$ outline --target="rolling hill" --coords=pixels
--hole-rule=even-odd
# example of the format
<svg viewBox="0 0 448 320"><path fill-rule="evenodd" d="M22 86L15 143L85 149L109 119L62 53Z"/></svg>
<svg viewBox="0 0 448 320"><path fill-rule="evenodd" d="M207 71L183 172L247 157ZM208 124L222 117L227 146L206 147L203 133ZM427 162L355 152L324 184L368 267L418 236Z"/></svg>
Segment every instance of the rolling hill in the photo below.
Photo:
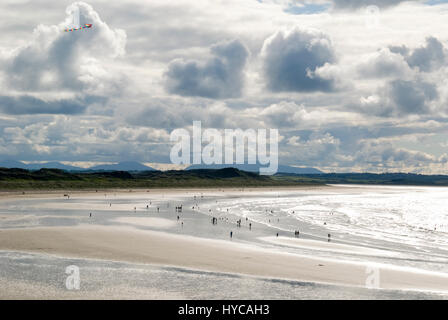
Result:
<svg viewBox="0 0 448 320"><path fill-rule="evenodd" d="M224 165L226 164L218 165L204 165L193 165L189 166L186 170L209 169L221 169L230 167L235 168L239 170L251 172L259 172L260 167L266 167L258 164L244 164ZM299 174L322 174L323 172L315 168L309 167L297 167L282 165L278 165L278 173Z"/></svg>

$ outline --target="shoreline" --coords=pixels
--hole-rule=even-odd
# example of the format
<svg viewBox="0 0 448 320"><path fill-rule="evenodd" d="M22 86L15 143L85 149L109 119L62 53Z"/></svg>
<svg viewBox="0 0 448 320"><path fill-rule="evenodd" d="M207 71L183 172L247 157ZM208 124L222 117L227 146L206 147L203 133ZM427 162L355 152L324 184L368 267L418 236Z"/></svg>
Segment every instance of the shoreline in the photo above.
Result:
<svg viewBox="0 0 448 320"><path fill-rule="evenodd" d="M234 187L201 187L193 188L189 187L181 188L183 187L175 188L171 187L163 188L125 188L91 189L46 189L38 190L34 189L26 190L0 190L0 199L4 198L17 197L24 198L28 197L32 198L43 197L58 195L62 193L69 193L72 195L82 195L108 193L132 194L141 193L151 193L156 194L171 193L206 192L240 192L241 190L248 191L254 190L261 191L290 191L308 189L334 188L339 186L322 184L323 185L308 185L286 186L262 186L258 187L254 186Z"/></svg>
<svg viewBox="0 0 448 320"><path fill-rule="evenodd" d="M209 192L214 193L218 192L231 193L235 192L238 196L241 192L266 191L280 192L281 191L323 190L338 192L342 191L367 191L371 188L374 191L379 188L397 188L404 187L423 188L432 187L443 188L444 186L400 185L360 184L323 184L321 185L267 186L219 187L192 187L140 188L122 188L90 189L41 189L19 190L0 190L0 200L5 199L47 198L57 195L63 196L65 194L70 194L70 196L92 196L106 193L110 194L114 193L119 194L187 194L196 192L199 193Z"/></svg>

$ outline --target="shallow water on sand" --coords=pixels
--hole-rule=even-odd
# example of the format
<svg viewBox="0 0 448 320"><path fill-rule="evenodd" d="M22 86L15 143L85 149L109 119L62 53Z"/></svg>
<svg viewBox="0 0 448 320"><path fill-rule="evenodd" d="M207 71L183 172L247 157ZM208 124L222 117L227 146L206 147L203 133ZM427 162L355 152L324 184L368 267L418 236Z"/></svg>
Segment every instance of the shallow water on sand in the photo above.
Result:
<svg viewBox="0 0 448 320"><path fill-rule="evenodd" d="M0 299L136 299L390 299L443 299L448 297L428 293L343 287L305 282L254 277L232 274L200 271L182 268L156 266L99 260L63 258L40 254L30 254L0 251ZM66 285L66 280L68 276L65 272L67 267L73 265L79 267L80 285L79 290L67 290Z"/></svg>
<svg viewBox="0 0 448 320"><path fill-rule="evenodd" d="M369 257L374 261L421 268L428 270L448 272L448 188L432 187L388 187L366 186L338 186L338 190L291 192L271 192L270 196L264 195L243 196L210 204L206 207L218 216L225 216L230 213L266 226L278 231L280 235L291 235L298 229L302 238L328 241L328 234L331 234L331 242L380 249L389 253L383 256ZM316 250L313 254L334 257L342 254ZM356 255L352 255L352 259L359 260Z"/></svg>
<svg viewBox="0 0 448 320"><path fill-rule="evenodd" d="M448 250L447 239L448 211L445 198L448 188L405 187L339 186L335 188L325 188L272 191L253 189L235 192L220 190L199 192L163 193L119 193L80 195L67 198L62 195L44 198L1 199L0 204L0 229L52 226L72 226L81 224L102 225L122 225L145 229L230 241L228 233L233 232L233 241L247 243L280 251L342 260L365 261L448 273ZM0 251L0 286L3 296L33 298L114 298L263 299L422 299L448 297L425 293L357 288L206 272L177 268L84 259L71 259L45 255ZM343 252L264 241L266 237L274 237L277 233L283 238L294 240L294 230L300 230L300 238L327 243L327 235L331 233L331 243L378 249L367 254ZM73 263L81 268L82 289L74 292L65 289L65 267ZM177 205L183 205L183 213L174 212ZM211 217L219 218L216 226L211 224ZM241 228L236 225L237 219L242 219ZM152 217L151 223L146 223L146 217Z"/></svg>

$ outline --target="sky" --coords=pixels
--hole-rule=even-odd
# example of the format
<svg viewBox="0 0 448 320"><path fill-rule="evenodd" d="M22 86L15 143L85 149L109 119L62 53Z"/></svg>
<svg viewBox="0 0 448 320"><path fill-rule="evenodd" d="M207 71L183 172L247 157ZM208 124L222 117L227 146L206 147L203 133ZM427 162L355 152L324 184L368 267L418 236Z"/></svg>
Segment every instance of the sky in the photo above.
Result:
<svg viewBox="0 0 448 320"><path fill-rule="evenodd" d="M202 121L202 128L231 129L279 129L279 164L315 167L327 172L385 172L448 173L448 1L326 0L151 0L105 1L1 0L0 5L0 158L31 162L58 161L80 165L124 161L138 161L144 163L170 163L170 133L177 128L191 129L194 121ZM93 28L72 32L64 32L75 3L80 9L81 23L93 23Z"/></svg>

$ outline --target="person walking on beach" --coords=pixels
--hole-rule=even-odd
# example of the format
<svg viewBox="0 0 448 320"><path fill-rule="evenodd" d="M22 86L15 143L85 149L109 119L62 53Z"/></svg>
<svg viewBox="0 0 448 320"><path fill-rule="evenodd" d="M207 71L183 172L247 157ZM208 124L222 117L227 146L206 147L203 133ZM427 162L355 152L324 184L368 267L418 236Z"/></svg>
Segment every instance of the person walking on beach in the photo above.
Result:
<svg viewBox="0 0 448 320"><path fill-rule="evenodd" d="M90 212L89 217L92 217L92 213L91 214Z"/></svg>
<svg viewBox="0 0 448 320"><path fill-rule="evenodd" d="M249 223L249 230L251 230L252 225L253 224Z"/></svg>
<svg viewBox="0 0 448 320"><path fill-rule="evenodd" d="M230 231L230 237L232 240L233 236L233 231Z"/></svg>

